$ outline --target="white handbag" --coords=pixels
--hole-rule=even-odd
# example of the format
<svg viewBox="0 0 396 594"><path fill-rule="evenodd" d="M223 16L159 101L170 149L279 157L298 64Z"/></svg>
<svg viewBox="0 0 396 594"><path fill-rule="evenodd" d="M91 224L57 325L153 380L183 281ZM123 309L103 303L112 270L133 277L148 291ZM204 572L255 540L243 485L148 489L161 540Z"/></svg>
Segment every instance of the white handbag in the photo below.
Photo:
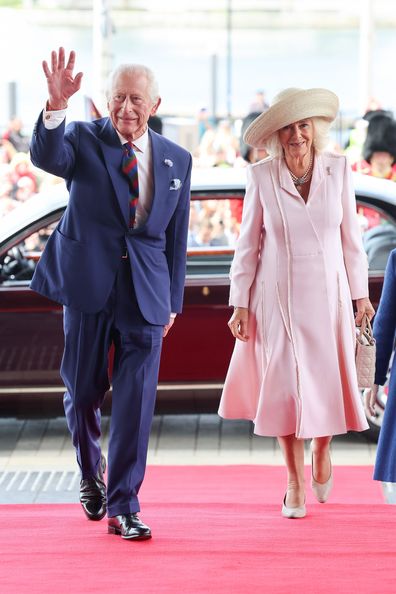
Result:
<svg viewBox="0 0 396 594"><path fill-rule="evenodd" d="M361 326L357 328L356 345L355 356L358 384L359 388L370 388L374 385L376 350L376 344L371 325L367 315L364 315L362 321Z"/></svg>

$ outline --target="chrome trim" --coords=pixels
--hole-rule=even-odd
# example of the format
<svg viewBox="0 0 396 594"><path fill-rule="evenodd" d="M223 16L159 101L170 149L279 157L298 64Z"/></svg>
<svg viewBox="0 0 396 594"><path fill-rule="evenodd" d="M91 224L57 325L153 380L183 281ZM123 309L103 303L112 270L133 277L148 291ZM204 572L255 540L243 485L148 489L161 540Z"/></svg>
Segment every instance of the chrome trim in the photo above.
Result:
<svg viewBox="0 0 396 594"><path fill-rule="evenodd" d="M205 390L222 389L224 384L222 383L199 383L191 382L189 383L179 383L159 384L157 387L157 391L174 391L193 390L200 391ZM65 389L63 386L50 386L48 387L26 387L0 388L0 394L34 394L57 393L64 393Z"/></svg>
<svg viewBox="0 0 396 594"><path fill-rule="evenodd" d="M209 286L227 286L230 284L230 280L228 274L223 275L213 276L208 277L207 275L187 275L185 283L185 286L204 286L202 285Z"/></svg>

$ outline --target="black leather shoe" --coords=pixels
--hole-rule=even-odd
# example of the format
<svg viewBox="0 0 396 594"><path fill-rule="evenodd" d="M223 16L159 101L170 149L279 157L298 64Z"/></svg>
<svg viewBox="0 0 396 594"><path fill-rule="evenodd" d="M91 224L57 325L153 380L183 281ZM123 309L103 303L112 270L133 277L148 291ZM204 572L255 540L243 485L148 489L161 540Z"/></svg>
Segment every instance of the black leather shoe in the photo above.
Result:
<svg viewBox="0 0 396 594"><path fill-rule="evenodd" d="M102 519L106 515L107 507L106 487L103 475L106 468L106 460L102 453L98 471L96 476L81 480L80 485L80 502L84 512L89 520L98 521Z"/></svg>
<svg viewBox="0 0 396 594"><path fill-rule="evenodd" d="M108 518L108 533L112 534L121 535L122 538L130 540L145 540L151 538L151 529L140 520L136 513L131 513Z"/></svg>

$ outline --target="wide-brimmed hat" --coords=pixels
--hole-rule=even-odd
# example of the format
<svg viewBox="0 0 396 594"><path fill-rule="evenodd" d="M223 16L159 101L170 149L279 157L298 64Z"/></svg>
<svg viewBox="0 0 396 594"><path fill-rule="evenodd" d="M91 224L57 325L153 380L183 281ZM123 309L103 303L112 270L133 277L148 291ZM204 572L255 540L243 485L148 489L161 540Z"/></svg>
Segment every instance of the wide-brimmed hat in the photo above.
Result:
<svg viewBox="0 0 396 594"><path fill-rule="evenodd" d="M288 88L278 94L274 99L269 109L256 118L249 126L244 135L244 141L248 144L257 148L263 148L265 142L268 137L285 126L304 119L315 117L320 117L331 123L336 117L339 105L338 97L331 91L323 88L302 89L296 88Z"/></svg>

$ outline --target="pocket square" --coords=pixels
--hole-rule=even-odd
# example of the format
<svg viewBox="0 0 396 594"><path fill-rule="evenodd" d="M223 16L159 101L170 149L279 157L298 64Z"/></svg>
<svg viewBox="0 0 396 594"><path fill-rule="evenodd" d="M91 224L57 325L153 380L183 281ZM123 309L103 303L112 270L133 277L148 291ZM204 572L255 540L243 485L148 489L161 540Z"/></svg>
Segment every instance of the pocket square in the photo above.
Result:
<svg viewBox="0 0 396 594"><path fill-rule="evenodd" d="M170 190L177 190L181 187L182 183L180 179L174 178L176 179L172 179L170 183Z"/></svg>

